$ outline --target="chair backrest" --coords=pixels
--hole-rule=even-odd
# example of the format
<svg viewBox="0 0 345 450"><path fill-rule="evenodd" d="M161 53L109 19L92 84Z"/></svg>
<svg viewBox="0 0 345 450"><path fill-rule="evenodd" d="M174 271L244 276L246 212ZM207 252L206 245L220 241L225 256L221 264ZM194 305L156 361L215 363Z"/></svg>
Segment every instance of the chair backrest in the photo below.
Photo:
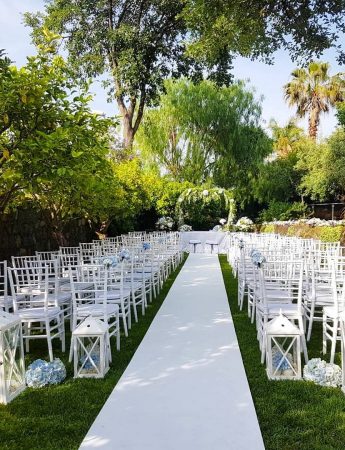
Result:
<svg viewBox="0 0 345 450"><path fill-rule="evenodd" d="M44 309L48 309L48 297L50 289L50 282L55 284L55 280L52 281L50 275L48 266L35 266L29 267L20 267L8 268L8 271L13 301L14 312L24 309L39 307L43 307Z"/></svg>
<svg viewBox="0 0 345 450"><path fill-rule="evenodd" d="M7 262L5 259L4 261L0 261L0 310L2 309L6 311L7 312L9 312L8 299L8 281L7 266Z"/></svg>

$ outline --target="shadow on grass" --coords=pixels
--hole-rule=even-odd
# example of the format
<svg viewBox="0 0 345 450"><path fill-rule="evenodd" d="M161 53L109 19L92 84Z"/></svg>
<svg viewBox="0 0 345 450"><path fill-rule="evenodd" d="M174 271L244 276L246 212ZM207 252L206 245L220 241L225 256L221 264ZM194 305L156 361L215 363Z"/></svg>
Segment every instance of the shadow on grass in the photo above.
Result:
<svg viewBox="0 0 345 450"><path fill-rule="evenodd" d="M109 371L105 378L100 380L84 379L73 379L73 365L68 363L68 351L64 353L59 352L59 342L54 342L54 357L58 357L65 363L67 370L67 379L62 385L38 389L27 389L8 406L0 405L0 449L31 450L46 449L77 449L105 402L125 370L141 342L176 278L186 260L186 256L175 272L171 274L157 298L147 308L144 317L139 312L139 323L134 322L127 338L122 335L120 352L113 350L113 362ZM31 341L29 357L26 357L26 367L34 360L38 358L47 359L47 349L45 340ZM66 343L70 342L69 332L66 336Z"/></svg>
<svg viewBox="0 0 345 450"><path fill-rule="evenodd" d="M309 382L299 381L269 381L266 375L265 368L260 362L260 353L256 336L255 326L250 324L245 307L241 312L237 306L237 282L234 278L225 256L220 256L219 258L232 315L247 376L266 448L268 450L343 450L345 446L345 397L340 389L321 387ZM309 358L320 357L328 361L330 355L322 356L321 351L322 345L321 326L317 323L311 340L308 344ZM338 352L335 362L340 363L340 356Z"/></svg>

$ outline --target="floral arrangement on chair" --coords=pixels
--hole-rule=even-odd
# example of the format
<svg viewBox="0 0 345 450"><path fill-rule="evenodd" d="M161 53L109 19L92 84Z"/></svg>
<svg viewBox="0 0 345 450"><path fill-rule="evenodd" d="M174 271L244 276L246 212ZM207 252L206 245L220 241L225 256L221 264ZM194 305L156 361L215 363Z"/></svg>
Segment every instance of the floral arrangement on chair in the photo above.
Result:
<svg viewBox="0 0 345 450"><path fill-rule="evenodd" d="M148 242L143 242L143 249L144 251L152 249L151 248L151 244Z"/></svg>
<svg viewBox="0 0 345 450"><path fill-rule="evenodd" d="M304 367L303 372L303 376L305 380L310 381L322 386L335 387L339 387L342 383L342 373L341 369L338 365L330 363L325 362L319 358L312 358Z"/></svg>
<svg viewBox="0 0 345 450"><path fill-rule="evenodd" d="M122 249L119 255L121 260L121 261L128 260L126 261L130 260L131 255L130 254L129 250L125 249Z"/></svg>
<svg viewBox="0 0 345 450"><path fill-rule="evenodd" d="M64 365L60 359L56 358L53 362L47 362L43 360L39 359L35 360L32 364L30 364L26 372L26 382L29 387L40 388L49 385L55 385L61 383L66 377L66 370Z"/></svg>
<svg viewBox="0 0 345 450"><path fill-rule="evenodd" d="M182 232L187 232L192 231L192 226L186 224L182 224L179 228L179 231Z"/></svg>
<svg viewBox="0 0 345 450"><path fill-rule="evenodd" d="M104 256L100 258L99 263L103 265L108 268L115 268L118 263L118 258L115 256Z"/></svg>

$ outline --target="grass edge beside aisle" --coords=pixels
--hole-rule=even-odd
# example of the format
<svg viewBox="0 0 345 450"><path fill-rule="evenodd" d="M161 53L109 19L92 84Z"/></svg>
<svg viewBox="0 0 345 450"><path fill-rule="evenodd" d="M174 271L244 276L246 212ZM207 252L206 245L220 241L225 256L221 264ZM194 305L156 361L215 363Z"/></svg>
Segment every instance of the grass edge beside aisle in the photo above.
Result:
<svg viewBox="0 0 345 450"><path fill-rule="evenodd" d="M219 259L232 316L251 392L255 406L266 450L343 450L345 441L345 397L340 389L321 387L309 382L299 381L269 381L266 375L265 366L260 363L260 353L255 328L248 319L246 306L240 312L237 305L237 281L233 276L225 255L220 255ZM329 362L329 355L322 355L321 324L317 323L311 339L308 345L309 358L318 357ZM337 352L335 363L340 364L340 356Z"/></svg>

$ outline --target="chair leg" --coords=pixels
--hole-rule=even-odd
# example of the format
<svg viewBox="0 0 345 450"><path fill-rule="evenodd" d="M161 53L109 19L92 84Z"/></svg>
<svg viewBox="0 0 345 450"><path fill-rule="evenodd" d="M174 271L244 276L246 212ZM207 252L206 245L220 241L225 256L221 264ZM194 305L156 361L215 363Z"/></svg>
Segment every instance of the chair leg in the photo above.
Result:
<svg viewBox="0 0 345 450"><path fill-rule="evenodd" d="M308 329L307 340L309 341L311 337L311 335L313 324L314 317L315 311L315 305L314 301L312 301L309 318Z"/></svg>
<svg viewBox="0 0 345 450"><path fill-rule="evenodd" d="M45 322L46 330L47 342L48 346L48 350L50 362L54 361L53 360L53 356L52 341L51 337L50 322L48 318Z"/></svg>
<svg viewBox="0 0 345 450"><path fill-rule="evenodd" d="M332 332L331 351L330 359L330 363L334 363L335 352L336 348L337 337L338 331L338 320L336 319L333 320Z"/></svg>
<svg viewBox="0 0 345 450"><path fill-rule="evenodd" d="M323 335L322 350L323 354L326 354L327 352L327 344L326 327L326 317L327 316L323 315Z"/></svg>

